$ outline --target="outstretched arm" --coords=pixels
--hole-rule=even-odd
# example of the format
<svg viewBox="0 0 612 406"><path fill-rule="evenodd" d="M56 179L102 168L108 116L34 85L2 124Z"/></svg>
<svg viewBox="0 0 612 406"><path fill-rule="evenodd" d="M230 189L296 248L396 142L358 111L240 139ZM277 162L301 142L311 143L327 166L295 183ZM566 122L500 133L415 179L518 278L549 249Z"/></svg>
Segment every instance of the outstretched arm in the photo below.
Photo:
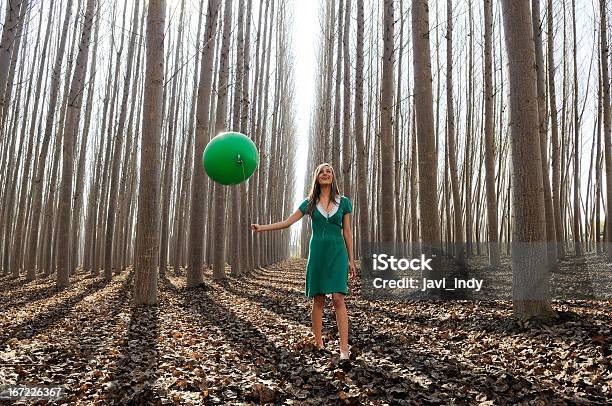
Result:
<svg viewBox="0 0 612 406"><path fill-rule="evenodd" d="M265 225L251 224L251 229L257 232L278 230L287 228L299 220L303 217L303 213L298 209L293 214L283 221Z"/></svg>

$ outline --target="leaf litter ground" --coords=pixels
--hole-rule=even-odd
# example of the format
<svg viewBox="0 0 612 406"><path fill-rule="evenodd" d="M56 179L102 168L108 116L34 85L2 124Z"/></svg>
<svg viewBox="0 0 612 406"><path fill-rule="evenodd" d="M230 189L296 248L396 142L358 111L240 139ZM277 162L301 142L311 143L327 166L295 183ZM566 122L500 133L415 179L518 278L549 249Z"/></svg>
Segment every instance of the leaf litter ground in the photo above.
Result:
<svg viewBox="0 0 612 406"><path fill-rule="evenodd" d="M186 290L182 272L170 271L159 280L160 300L159 306L131 307L132 275L126 271L108 283L80 272L72 277L70 288L56 291L53 280L44 278L26 283L24 279L0 279L0 384L63 385L67 390L64 398L54 404L305 404L535 404L606 404L612 400L611 336L612 312L609 301L554 301L554 309L574 316L552 326L520 326L512 320L511 302L372 301L359 296L359 281L351 282L351 294L346 300L350 319L351 363L339 363L337 335L333 307L329 299L324 314L325 352L313 348L310 330L310 303L303 293L305 261L292 259L254 272L247 276L215 282L207 271L206 286Z"/></svg>

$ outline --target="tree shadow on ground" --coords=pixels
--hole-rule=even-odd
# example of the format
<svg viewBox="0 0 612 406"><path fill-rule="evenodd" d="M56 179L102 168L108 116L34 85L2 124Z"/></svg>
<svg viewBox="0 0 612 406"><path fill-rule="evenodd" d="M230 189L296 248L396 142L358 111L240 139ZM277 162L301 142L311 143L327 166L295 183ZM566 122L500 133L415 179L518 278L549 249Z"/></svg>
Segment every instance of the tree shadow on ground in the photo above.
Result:
<svg viewBox="0 0 612 406"><path fill-rule="evenodd" d="M37 280L27 281L25 277L20 275L18 278L14 278L11 274L4 276L0 277L0 293L7 292L26 285L31 284L36 282Z"/></svg>
<svg viewBox="0 0 612 406"><path fill-rule="evenodd" d="M36 349L34 357L42 363L26 365L18 364L8 366L14 369L21 369L24 376L23 381L19 380L17 384L53 384L66 381L66 369L78 370L80 374L84 374L93 366L104 371L108 365L94 361L100 357L104 358L108 350L108 346L112 339L113 330L108 328L116 321L114 311L123 307L127 299L131 281L129 276L117 289L113 289L112 293L98 296L103 300L90 301L84 306L78 308L83 311L67 313L61 321L65 321L58 333L53 334L47 333L45 337L27 342L21 349L22 354L27 349ZM65 402L75 402L80 399L92 383L85 381L75 385L66 385ZM36 381L30 381L31 377L36 377ZM55 326L48 325L49 330Z"/></svg>
<svg viewBox="0 0 612 406"><path fill-rule="evenodd" d="M160 330L159 304L150 306L131 306L130 311L130 319L125 336L120 347L115 375L109 380L114 383L109 391L108 397L114 404L135 405L153 405L162 404L158 388L154 387L157 376L157 372L160 355L158 345ZM127 293L127 300L131 302L132 292Z"/></svg>
<svg viewBox="0 0 612 406"><path fill-rule="evenodd" d="M9 326L1 332L0 342L0 346L5 344L11 339L16 339L20 340L29 338L44 331L67 315L71 311L74 306L85 298L100 289L106 286L108 282L104 280L100 280L94 282L88 286L81 292L50 307L41 312L35 313L32 318L26 319L13 326Z"/></svg>
<svg viewBox="0 0 612 406"><path fill-rule="evenodd" d="M18 291L11 295L0 297L0 308L7 310L14 308L18 308L32 303L32 302L44 300L74 287L70 286L66 289L61 289L56 287L54 283L50 285L42 286L24 292L22 291ZM86 286L89 287L96 282L92 280L93 281L88 281ZM81 280L77 281L81 283ZM73 284L75 281L71 281Z"/></svg>

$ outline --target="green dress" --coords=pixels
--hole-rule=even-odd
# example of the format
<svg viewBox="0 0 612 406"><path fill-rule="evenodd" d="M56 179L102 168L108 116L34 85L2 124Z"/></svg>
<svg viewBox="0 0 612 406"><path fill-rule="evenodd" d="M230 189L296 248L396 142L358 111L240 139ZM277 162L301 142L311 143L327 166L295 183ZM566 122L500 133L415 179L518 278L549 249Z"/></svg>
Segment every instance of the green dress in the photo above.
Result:
<svg viewBox="0 0 612 406"><path fill-rule="evenodd" d="M346 295L348 291L348 255L342 231L344 214L352 212L352 205L349 199L342 195L336 201L336 206L332 205L328 218L324 213L324 210L317 205L311 217L312 229L312 235L309 246L309 254L306 273L305 293L308 298L319 294L342 293ZM298 209L305 215L309 199L305 199Z"/></svg>

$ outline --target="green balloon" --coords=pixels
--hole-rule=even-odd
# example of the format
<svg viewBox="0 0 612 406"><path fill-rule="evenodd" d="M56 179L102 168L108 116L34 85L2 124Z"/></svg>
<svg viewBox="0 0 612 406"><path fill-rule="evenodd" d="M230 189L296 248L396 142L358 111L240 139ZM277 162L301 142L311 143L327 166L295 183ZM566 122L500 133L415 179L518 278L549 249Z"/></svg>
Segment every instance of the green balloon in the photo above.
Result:
<svg viewBox="0 0 612 406"><path fill-rule="evenodd" d="M209 142L204 151L202 158L203 165L205 171L212 180L223 185L233 185L241 183L250 177L254 172L258 164L258 151L253 141L244 134L236 132L225 132L217 135Z"/></svg>

